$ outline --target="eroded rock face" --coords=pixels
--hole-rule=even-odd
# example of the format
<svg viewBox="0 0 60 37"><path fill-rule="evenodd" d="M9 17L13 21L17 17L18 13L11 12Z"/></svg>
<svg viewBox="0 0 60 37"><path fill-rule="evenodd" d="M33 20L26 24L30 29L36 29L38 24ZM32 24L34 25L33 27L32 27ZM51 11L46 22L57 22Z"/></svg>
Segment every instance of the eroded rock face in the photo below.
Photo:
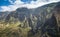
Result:
<svg viewBox="0 0 60 37"><path fill-rule="evenodd" d="M57 4L54 8L52 12L53 12L52 17L47 20L44 25L42 30L43 32L47 32L47 34L51 37L60 37L60 4Z"/></svg>
<svg viewBox="0 0 60 37"><path fill-rule="evenodd" d="M57 31L58 28L56 19L54 15L52 15L52 17L46 21L42 29L43 34L44 33L47 33L49 36L54 37L56 36L57 37L58 29Z"/></svg>
<svg viewBox="0 0 60 37"><path fill-rule="evenodd" d="M57 9L54 9L54 10L55 14L54 12L57 22L59 27L60 27L60 5L58 4L55 8Z"/></svg>

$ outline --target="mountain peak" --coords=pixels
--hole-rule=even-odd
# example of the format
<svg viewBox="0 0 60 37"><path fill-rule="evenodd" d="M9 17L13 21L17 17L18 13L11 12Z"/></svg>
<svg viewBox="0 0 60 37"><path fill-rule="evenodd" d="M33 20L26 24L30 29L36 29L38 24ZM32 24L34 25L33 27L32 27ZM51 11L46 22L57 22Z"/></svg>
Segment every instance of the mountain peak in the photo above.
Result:
<svg viewBox="0 0 60 37"><path fill-rule="evenodd" d="M26 11L28 10L28 8L22 7L23 8L18 8L15 10L19 12Z"/></svg>

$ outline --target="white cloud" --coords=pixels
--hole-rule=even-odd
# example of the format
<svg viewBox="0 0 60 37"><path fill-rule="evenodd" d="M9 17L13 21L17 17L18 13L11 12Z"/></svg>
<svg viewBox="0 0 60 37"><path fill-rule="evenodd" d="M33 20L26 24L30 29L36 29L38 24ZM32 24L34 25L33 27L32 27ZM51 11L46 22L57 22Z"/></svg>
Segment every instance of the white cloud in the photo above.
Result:
<svg viewBox="0 0 60 37"><path fill-rule="evenodd" d="M12 0L10 0L8 1L12 4L14 4Z"/></svg>
<svg viewBox="0 0 60 37"><path fill-rule="evenodd" d="M22 0L17 0L14 2L11 0L9 0L9 2L14 5L4 6L0 6L0 8L2 8L0 11L13 11L20 7L26 7L30 9L31 8L36 8L49 3L56 2L60 1L60 0L47 0L41 1L43 0L38 0L34 2L35 1L31 1L31 3L29 3L23 4L25 3L20 1Z"/></svg>

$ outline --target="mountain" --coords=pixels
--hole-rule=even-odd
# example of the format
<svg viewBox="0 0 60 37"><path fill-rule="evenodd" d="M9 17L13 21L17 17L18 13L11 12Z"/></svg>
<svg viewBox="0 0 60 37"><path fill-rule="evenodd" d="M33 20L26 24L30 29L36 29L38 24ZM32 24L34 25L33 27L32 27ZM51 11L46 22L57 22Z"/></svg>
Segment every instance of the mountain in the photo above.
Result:
<svg viewBox="0 0 60 37"><path fill-rule="evenodd" d="M41 34L41 28L43 26L46 20L48 20L49 18L51 18L52 15L52 10L58 3L51 3L51 4L48 4L41 7L39 7L34 9L29 9L24 7L23 8L18 8L18 9L16 9L16 11L12 11L12 12L0 12L0 18L1 18L1 20L3 20L4 21L4 24L3 27L7 27L3 29L6 31L4 34L0 34L5 36L4 34L9 34L8 36L10 36L11 35L11 37L13 36L13 37L17 37L18 36L18 37L40 37L40 34ZM9 34L9 32L12 32ZM4 18L4 20L2 18ZM8 30L8 31L5 30ZM7 32L7 33L6 32ZM18 35L17 35L18 34ZM2 36L1 37L2 37Z"/></svg>
<svg viewBox="0 0 60 37"><path fill-rule="evenodd" d="M40 22L41 25L44 24L44 23L47 19L51 17L52 12L51 11L56 4L54 3L50 3L52 4L44 5L44 6L33 9L24 8L26 7L16 9L16 11L10 12L10 14L6 17L6 21L9 21L10 18L13 17L17 19L17 17L19 21L22 22L25 20L26 17L27 20L31 19L31 21L37 21L35 19L39 20L36 22L40 21L41 23ZM39 26L38 24L37 28ZM29 23L30 23L30 22L29 21ZM36 23L36 25L37 25L37 24Z"/></svg>
<svg viewBox="0 0 60 37"><path fill-rule="evenodd" d="M5 17L8 16L9 12L0 12L0 20L7 18Z"/></svg>

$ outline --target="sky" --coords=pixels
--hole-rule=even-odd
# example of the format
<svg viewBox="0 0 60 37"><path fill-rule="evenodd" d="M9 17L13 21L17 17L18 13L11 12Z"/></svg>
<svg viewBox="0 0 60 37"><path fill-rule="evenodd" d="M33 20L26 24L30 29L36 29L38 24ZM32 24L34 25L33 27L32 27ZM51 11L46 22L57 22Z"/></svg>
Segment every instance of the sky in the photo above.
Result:
<svg viewBox="0 0 60 37"><path fill-rule="evenodd" d="M30 9L40 7L47 4L55 2L59 2L60 0L0 0L0 11L4 12L5 11L15 11L17 8L26 7Z"/></svg>

